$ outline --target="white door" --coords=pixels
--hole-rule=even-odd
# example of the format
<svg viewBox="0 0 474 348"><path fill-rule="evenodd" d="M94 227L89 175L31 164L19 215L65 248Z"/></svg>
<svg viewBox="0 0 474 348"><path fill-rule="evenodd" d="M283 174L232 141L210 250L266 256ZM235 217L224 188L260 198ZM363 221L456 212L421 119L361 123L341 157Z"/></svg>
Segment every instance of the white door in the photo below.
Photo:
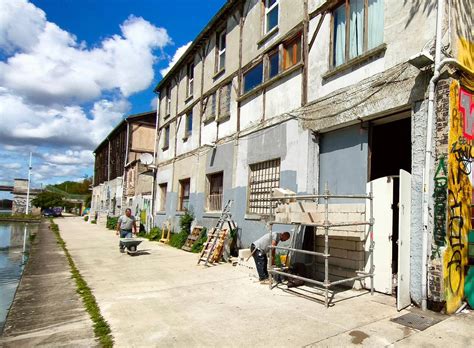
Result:
<svg viewBox="0 0 474 348"><path fill-rule="evenodd" d="M373 228L374 248L374 289L379 292L388 294L392 294L392 268L391 264L392 260L392 222L393 212L392 208L393 198L393 179L390 177L384 177L375 180L367 184L367 192L370 192L370 187L372 183L373 197L373 210L374 224ZM366 272L370 271L370 260L367 256L366 265ZM370 236L367 236L366 251L369 251L370 241ZM368 218L370 218L370 207L368 202L366 212ZM366 283L366 287L370 287L370 280Z"/></svg>
<svg viewBox="0 0 474 348"><path fill-rule="evenodd" d="M411 174L403 170L400 170L399 197L399 228L398 251L398 280L397 303L397 309L401 310L411 304L411 300L409 288L410 278L410 231L411 209Z"/></svg>

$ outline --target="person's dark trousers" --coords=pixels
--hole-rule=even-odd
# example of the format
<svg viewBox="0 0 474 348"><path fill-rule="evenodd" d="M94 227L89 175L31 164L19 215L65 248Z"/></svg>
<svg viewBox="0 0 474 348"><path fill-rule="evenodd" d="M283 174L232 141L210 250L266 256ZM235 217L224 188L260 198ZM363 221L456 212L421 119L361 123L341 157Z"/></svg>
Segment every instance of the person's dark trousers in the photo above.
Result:
<svg viewBox="0 0 474 348"><path fill-rule="evenodd" d="M132 230L120 230L120 238L131 238L132 236ZM120 240L119 245L120 250L124 250L125 246Z"/></svg>
<svg viewBox="0 0 474 348"><path fill-rule="evenodd" d="M255 246L253 243L251 246L251 252L253 252L253 257L255 262L260 281L270 278L267 270L267 265L268 261L267 258L266 253L259 249L255 250L255 252L254 253Z"/></svg>

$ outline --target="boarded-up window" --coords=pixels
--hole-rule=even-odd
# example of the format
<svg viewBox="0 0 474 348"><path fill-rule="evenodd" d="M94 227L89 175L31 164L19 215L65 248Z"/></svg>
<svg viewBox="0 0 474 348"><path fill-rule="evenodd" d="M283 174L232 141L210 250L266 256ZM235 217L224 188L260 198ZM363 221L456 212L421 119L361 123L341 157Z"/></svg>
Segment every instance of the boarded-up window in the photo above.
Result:
<svg viewBox="0 0 474 348"><path fill-rule="evenodd" d="M251 213L263 215L268 215L270 212L271 202L270 200L273 189L279 187L280 183L280 158L268 161L262 162L250 165L248 207L248 212Z"/></svg>
<svg viewBox="0 0 474 348"><path fill-rule="evenodd" d="M284 44L283 49L283 69L286 70L294 66L301 61L301 37L299 36L293 40L289 42Z"/></svg>
<svg viewBox="0 0 474 348"><path fill-rule="evenodd" d="M204 118L204 122L207 122L215 119L216 113L216 93L212 93L214 94L208 96L205 101L205 106L204 113L205 117Z"/></svg>
<svg viewBox="0 0 474 348"><path fill-rule="evenodd" d="M228 117L230 114L231 89L231 83L229 83L220 88L219 93L219 113L218 118L220 119Z"/></svg>

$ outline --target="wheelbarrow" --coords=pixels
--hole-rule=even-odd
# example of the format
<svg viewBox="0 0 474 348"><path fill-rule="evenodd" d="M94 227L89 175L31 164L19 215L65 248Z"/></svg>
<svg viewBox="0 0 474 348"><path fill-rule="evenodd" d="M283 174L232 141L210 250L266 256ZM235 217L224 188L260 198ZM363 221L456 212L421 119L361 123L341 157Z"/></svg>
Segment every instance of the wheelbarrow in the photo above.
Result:
<svg viewBox="0 0 474 348"><path fill-rule="evenodd" d="M133 256L137 253L137 249L138 245L142 242L142 240L137 238L120 238L120 240L124 246L126 250L128 255Z"/></svg>

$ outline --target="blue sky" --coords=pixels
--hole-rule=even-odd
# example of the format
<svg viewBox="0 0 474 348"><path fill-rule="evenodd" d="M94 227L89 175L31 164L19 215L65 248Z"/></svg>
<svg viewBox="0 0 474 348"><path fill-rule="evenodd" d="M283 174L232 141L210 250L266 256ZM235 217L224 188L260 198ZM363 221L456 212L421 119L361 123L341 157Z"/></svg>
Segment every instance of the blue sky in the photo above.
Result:
<svg viewBox="0 0 474 348"><path fill-rule="evenodd" d="M1 0L0 5L0 124L0 183L10 182L13 177L26 177L28 152L33 151L33 182L35 186L67 180L77 180L92 173L93 158L91 152L100 141L120 120L122 116L151 110L154 86L161 78L160 70L166 69L183 49L202 29L223 4L225 0L47 0Z"/></svg>

